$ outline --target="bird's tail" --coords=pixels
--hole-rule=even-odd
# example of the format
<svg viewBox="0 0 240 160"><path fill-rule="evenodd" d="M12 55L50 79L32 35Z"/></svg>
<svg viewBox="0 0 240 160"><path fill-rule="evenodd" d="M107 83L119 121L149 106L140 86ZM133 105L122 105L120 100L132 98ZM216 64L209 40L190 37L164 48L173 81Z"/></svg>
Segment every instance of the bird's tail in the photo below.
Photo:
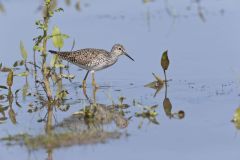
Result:
<svg viewBox="0 0 240 160"><path fill-rule="evenodd" d="M57 54L57 51L49 50L49 52L53 54Z"/></svg>

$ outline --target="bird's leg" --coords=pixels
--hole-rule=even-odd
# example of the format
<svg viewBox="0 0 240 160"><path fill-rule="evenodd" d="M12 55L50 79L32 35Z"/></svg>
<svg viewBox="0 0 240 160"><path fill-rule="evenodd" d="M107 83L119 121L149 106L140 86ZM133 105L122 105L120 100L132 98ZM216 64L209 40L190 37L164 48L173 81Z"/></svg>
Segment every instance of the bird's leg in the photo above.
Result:
<svg viewBox="0 0 240 160"><path fill-rule="evenodd" d="M86 80L89 73L89 71L87 71L87 72L82 83L82 87L85 88L86 88Z"/></svg>
<svg viewBox="0 0 240 160"><path fill-rule="evenodd" d="M98 88L98 84L97 86L95 79L95 74L93 70L92 75L92 86L96 88Z"/></svg>

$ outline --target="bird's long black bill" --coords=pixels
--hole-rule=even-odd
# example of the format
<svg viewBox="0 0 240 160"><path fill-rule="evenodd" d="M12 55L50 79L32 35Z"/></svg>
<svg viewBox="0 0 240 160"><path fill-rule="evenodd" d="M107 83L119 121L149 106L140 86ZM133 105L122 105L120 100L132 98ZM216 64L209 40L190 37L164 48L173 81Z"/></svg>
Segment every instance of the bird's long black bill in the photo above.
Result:
<svg viewBox="0 0 240 160"><path fill-rule="evenodd" d="M126 56L133 61L135 60L131 57L131 56L126 53L123 54Z"/></svg>

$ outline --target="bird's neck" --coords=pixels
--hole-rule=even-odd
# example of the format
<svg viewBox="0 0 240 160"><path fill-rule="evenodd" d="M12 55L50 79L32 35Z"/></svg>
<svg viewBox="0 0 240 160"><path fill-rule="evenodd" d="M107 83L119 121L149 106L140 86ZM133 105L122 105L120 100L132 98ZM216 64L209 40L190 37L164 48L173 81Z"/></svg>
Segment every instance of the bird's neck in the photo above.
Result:
<svg viewBox="0 0 240 160"><path fill-rule="evenodd" d="M119 56L119 55L113 52L111 54L111 58L115 60L117 60Z"/></svg>

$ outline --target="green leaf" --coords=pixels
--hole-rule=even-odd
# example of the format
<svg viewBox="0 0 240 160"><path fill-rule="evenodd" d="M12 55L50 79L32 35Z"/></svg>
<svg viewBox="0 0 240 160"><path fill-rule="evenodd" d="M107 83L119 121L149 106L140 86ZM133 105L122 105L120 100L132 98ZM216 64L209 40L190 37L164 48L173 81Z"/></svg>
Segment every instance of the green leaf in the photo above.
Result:
<svg viewBox="0 0 240 160"><path fill-rule="evenodd" d="M69 38L70 36L66 34L61 34L62 38L65 39Z"/></svg>
<svg viewBox="0 0 240 160"><path fill-rule="evenodd" d="M26 61L28 56L27 51L25 49L22 41L20 41L20 48L23 59Z"/></svg>
<svg viewBox="0 0 240 160"><path fill-rule="evenodd" d="M53 37L52 38L53 43L54 47L59 48L57 49L61 49L62 48L64 44L64 40L62 35L61 34L60 29L56 26L54 26L52 34Z"/></svg>
<svg viewBox="0 0 240 160"><path fill-rule="evenodd" d="M29 75L29 72L27 71L20 73L15 76L25 77Z"/></svg>
<svg viewBox="0 0 240 160"><path fill-rule="evenodd" d="M13 71L11 70L8 75L7 78L7 84L10 88L12 86L13 82Z"/></svg>
<svg viewBox="0 0 240 160"><path fill-rule="evenodd" d="M44 48L37 45L36 44L33 48L34 51L39 51L40 53L43 49Z"/></svg>
<svg viewBox="0 0 240 160"><path fill-rule="evenodd" d="M240 122L240 107L238 107L235 112L233 117L233 121L236 122Z"/></svg>
<svg viewBox="0 0 240 160"><path fill-rule="evenodd" d="M66 66L63 64L55 64L55 68L64 68Z"/></svg>
<svg viewBox="0 0 240 160"><path fill-rule="evenodd" d="M238 107L235 111L232 121L234 123L236 128L239 129L240 129L240 107Z"/></svg>
<svg viewBox="0 0 240 160"><path fill-rule="evenodd" d="M50 65L51 67L55 67L56 64L58 59L58 55L53 55L52 60L51 58Z"/></svg>
<svg viewBox="0 0 240 160"><path fill-rule="evenodd" d="M24 60L20 60L22 61L16 61L13 65L13 67L15 67L24 65Z"/></svg>
<svg viewBox="0 0 240 160"><path fill-rule="evenodd" d="M163 52L161 60L161 65L163 69L163 70L167 70L170 62L169 63L168 55L168 51L167 50Z"/></svg>

